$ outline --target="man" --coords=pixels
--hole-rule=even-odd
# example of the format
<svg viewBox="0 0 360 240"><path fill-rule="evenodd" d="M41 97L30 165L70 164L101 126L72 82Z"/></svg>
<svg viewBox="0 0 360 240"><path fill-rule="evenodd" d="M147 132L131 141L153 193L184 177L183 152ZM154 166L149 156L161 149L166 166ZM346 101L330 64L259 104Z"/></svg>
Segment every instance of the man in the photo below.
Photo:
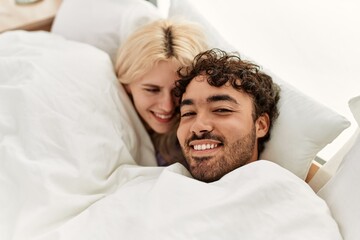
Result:
<svg viewBox="0 0 360 240"><path fill-rule="evenodd" d="M207 182L216 181L226 174L235 169L258 159L259 154L264 148L264 144L270 137L270 130L274 121L278 117L277 103L279 99L279 87L272 81L271 77L260 71L257 65L240 59L238 55L230 55L218 49L213 49L200 54L196 57L192 66L178 70L181 78L176 84L175 93L180 99L180 111L181 119L177 134L180 143L191 173L195 179Z"/></svg>

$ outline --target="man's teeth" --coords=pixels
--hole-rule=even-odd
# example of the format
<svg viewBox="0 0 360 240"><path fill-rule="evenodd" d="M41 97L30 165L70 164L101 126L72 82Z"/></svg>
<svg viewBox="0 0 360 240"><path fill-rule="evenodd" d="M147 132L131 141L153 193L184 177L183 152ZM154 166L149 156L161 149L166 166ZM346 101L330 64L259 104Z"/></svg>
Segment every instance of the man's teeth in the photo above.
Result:
<svg viewBox="0 0 360 240"><path fill-rule="evenodd" d="M212 149L218 146L216 145L218 144L201 144L199 145L195 145L192 147L196 150L205 150Z"/></svg>
<svg viewBox="0 0 360 240"><path fill-rule="evenodd" d="M163 119L170 119L172 116L172 114L165 115L163 114L154 113L156 117Z"/></svg>

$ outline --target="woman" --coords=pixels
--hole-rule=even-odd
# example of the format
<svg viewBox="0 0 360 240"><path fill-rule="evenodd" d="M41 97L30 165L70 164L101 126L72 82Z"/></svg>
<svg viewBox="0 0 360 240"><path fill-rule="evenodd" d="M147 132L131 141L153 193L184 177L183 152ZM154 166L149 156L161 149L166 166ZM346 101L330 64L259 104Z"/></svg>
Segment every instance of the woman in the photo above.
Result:
<svg viewBox="0 0 360 240"><path fill-rule="evenodd" d="M190 64L194 57L199 53L207 49L206 40L200 28L196 25L189 22L174 21L163 19L151 23L144 26L135 31L120 48L118 54L116 62L116 70L119 81L123 84L133 103L147 130L150 135L156 151L156 156L159 166L165 166L176 162L180 162L186 165L176 137L176 131L179 118L177 108L177 102L173 94L174 82L178 79L177 70L179 67Z"/></svg>

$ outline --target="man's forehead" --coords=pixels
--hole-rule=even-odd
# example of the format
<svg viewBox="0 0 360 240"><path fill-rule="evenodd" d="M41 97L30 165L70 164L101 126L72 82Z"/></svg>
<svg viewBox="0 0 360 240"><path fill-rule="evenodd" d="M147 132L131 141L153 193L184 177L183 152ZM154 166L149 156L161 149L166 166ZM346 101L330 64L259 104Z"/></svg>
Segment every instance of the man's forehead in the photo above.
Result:
<svg viewBox="0 0 360 240"><path fill-rule="evenodd" d="M183 98L187 96L192 97L197 96L197 97L201 96L205 96L210 94L210 92L215 93L226 92L230 93L231 92L237 94L235 93L240 93L239 91L235 89L229 84L223 84L225 85L219 87L210 85L208 82L208 76L204 75L200 75L193 78L193 79L186 88L186 90L183 95Z"/></svg>
<svg viewBox="0 0 360 240"><path fill-rule="evenodd" d="M240 98L243 98L245 94L235 89L229 84L225 84L222 86L218 87L210 85L207 80L207 76L201 75L194 78L189 84L182 98L182 102L185 101L185 105L188 105L189 101L193 104L196 102L204 102L226 101L230 101L235 103L239 102Z"/></svg>

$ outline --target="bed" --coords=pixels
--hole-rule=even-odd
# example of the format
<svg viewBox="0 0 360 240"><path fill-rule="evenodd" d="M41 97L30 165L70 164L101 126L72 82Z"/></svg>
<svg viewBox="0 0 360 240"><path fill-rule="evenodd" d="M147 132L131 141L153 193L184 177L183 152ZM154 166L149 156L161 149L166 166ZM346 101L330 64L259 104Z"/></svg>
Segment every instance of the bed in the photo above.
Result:
<svg viewBox="0 0 360 240"><path fill-rule="evenodd" d="M337 138L351 124L345 117L303 93L268 69L264 68L281 87L280 115L273 128L272 137L260 158L265 159L236 170L216 182L208 184L194 180L182 165L176 164L166 167L157 167L152 144L126 93L117 80L113 68L117 46L138 26L163 16L153 4L140 0L107 1L64 0L50 32L11 31L0 34L0 239L215 239L269 239L319 239L359 240L360 206L360 192L354 186L360 182L359 173L360 143L359 128L332 161L320 168L307 186L304 181L318 152ZM169 17L181 16L203 25L211 46L230 51L236 50L194 9L189 8L189 2L173 0L170 4ZM349 108L360 125L360 96L349 96ZM94 13L107 12L105 16Z"/></svg>

